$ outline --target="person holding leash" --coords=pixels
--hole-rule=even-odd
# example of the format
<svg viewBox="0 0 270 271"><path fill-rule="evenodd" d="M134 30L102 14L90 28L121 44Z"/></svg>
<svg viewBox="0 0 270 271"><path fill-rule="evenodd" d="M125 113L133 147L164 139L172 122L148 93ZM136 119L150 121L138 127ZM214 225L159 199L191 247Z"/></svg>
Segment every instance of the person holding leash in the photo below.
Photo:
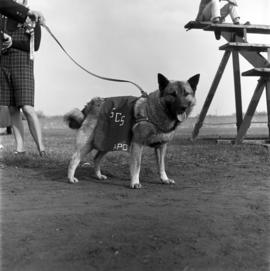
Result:
<svg viewBox="0 0 270 271"><path fill-rule="evenodd" d="M31 10L23 5L10 0L0 0L0 13L3 15L13 19L21 23L25 22L26 18L28 17L32 20L37 21L35 22L40 21L41 25L45 23L45 19L41 12L37 11Z"/></svg>
<svg viewBox="0 0 270 271"><path fill-rule="evenodd" d="M42 13L30 11L27 7L27 0L18 0L14 2L10 0L0 0L0 11L4 14L9 16L9 18L2 19L2 24L4 35L4 40L1 52L0 63L1 70L0 73L0 105L5 105L9 107L12 125L16 143L16 153L20 154L25 152L24 145L24 137L23 124L20 110L21 108L28 123L30 132L37 146L40 156L45 156L45 149L42 140L42 136L41 129L37 115L34 109L34 84L33 61L33 50L38 51L41 37L41 30L40 25L45 23ZM13 16L11 11L13 5L19 9L16 13L13 8ZM12 18L16 19L17 21L13 20ZM24 22L18 24L18 22Z"/></svg>
<svg viewBox="0 0 270 271"><path fill-rule="evenodd" d="M26 18L30 18L33 21L40 22L41 25L45 24L45 19L42 13L38 11L31 10L23 5L11 0L0 0L0 55L3 47L7 47L7 48L11 46L11 37L5 33L4 33L2 28L3 28L4 23L2 21L4 16L6 16L15 20L18 22L23 23L25 22ZM3 16L1 16L2 13Z"/></svg>

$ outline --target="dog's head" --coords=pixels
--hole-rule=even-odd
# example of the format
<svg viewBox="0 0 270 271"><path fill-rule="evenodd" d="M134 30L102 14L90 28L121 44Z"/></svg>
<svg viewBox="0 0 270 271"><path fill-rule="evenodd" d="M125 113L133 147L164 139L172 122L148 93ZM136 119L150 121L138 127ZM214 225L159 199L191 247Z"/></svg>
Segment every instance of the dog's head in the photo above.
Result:
<svg viewBox="0 0 270 271"><path fill-rule="evenodd" d="M180 122L184 121L190 113L196 102L195 95L197 85L199 81L200 75L198 74L192 77L186 81L178 81L168 80L163 74L158 74L158 81L160 94L160 98L161 104L165 107L169 117L174 120L178 120Z"/></svg>

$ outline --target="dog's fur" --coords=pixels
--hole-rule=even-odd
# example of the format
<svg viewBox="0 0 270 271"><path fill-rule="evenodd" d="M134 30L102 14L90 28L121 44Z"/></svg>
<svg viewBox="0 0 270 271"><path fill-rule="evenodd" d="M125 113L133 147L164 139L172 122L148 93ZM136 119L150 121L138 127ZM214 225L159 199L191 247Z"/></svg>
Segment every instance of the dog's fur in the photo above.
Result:
<svg viewBox="0 0 270 271"><path fill-rule="evenodd" d="M195 104L195 93L200 75L198 74L194 76L187 81L169 81L163 74L158 74L158 79L159 89L149 94L149 97L142 97L137 100L134 107L134 116L137 121L132 129L132 136L130 148L131 157L130 166L131 181L130 188L141 188L139 177L143 146L149 146L155 149L156 156L161 182L167 184L175 184L174 180L169 179L165 171L165 165L164 160L168 141L172 140L178 125L186 119ZM93 98L82 111L76 109L65 115L65 121L69 124L70 128L79 129L76 141L76 150L71 159L68 170L68 179L70 183L75 183L79 180L74 177L75 171L81 160L85 156L94 148L93 143L93 139L95 135L95 130L99 113L104 101L102 98ZM107 152L98 150L94 158L94 162L95 174L98 179L108 179L101 172L100 168L101 160Z"/></svg>

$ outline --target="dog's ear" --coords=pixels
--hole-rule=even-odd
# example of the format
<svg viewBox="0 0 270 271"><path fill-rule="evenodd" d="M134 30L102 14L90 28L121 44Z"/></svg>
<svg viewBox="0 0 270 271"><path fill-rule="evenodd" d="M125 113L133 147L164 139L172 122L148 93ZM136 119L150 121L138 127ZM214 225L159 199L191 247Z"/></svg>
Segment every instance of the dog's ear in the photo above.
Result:
<svg viewBox="0 0 270 271"><path fill-rule="evenodd" d="M188 81L188 82L195 93L200 77L200 74L196 74L195 76L191 77Z"/></svg>
<svg viewBox="0 0 270 271"><path fill-rule="evenodd" d="M158 74L158 79L159 89L162 94L163 92L163 91L169 83L169 80L163 75L159 73Z"/></svg>

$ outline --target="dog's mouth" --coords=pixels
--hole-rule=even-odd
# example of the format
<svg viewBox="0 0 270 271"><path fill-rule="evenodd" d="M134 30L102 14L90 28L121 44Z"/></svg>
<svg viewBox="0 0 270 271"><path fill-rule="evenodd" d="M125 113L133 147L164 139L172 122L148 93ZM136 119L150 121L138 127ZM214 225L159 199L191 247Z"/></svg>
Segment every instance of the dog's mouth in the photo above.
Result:
<svg viewBox="0 0 270 271"><path fill-rule="evenodd" d="M177 114L177 118L179 122L183 122L187 117L187 116L186 112L182 112L184 113Z"/></svg>

